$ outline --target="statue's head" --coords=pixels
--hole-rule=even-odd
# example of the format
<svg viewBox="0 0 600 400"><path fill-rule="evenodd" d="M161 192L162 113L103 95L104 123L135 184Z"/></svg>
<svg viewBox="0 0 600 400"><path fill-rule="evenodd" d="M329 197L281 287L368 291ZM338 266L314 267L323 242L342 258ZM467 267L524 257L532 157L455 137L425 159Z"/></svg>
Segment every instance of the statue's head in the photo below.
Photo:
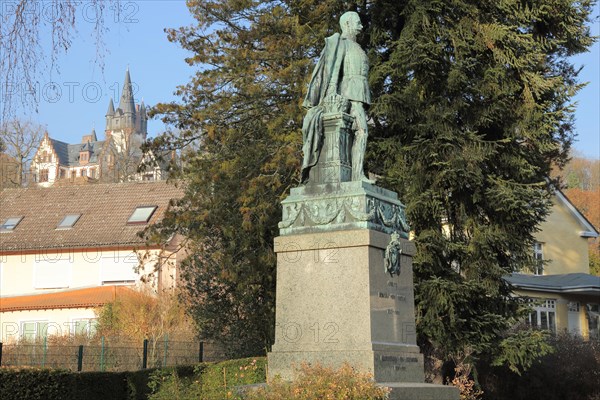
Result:
<svg viewBox="0 0 600 400"><path fill-rule="evenodd" d="M358 13L352 11L348 11L343 14L340 18L340 25L343 36L355 36L361 31L363 27Z"/></svg>

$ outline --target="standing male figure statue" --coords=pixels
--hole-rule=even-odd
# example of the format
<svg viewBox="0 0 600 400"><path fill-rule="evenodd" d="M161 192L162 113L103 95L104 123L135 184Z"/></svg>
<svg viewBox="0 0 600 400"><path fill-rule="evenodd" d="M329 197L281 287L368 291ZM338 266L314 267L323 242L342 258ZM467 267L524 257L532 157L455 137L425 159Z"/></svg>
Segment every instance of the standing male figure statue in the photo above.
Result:
<svg viewBox="0 0 600 400"><path fill-rule="evenodd" d="M346 12L340 17L341 35L337 33L327 38L326 43L316 67L313 72L307 94L303 104L308 110L303 123L303 149L304 155L302 169L302 183L308 182L310 168L316 165L318 161L323 141L322 114L328 112L348 112L354 119L352 127L354 134L351 153L352 181L367 179L364 174L363 166L368 133L367 118L365 108L370 105L370 92L368 84L368 62L367 55L355 40L362 27L359 15L355 12Z"/></svg>

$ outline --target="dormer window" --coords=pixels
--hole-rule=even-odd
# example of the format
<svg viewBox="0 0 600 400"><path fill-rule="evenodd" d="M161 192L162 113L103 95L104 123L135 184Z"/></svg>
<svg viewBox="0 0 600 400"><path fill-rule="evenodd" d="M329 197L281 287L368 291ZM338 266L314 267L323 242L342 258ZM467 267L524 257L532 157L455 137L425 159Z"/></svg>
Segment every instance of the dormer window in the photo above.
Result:
<svg viewBox="0 0 600 400"><path fill-rule="evenodd" d="M133 212L127 222L127 224L147 224L150 219L157 208L157 206L138 206Z"/></svg>
<svg viewBox="0 0 600 400"><path fill-rule="evenodd" d="M1 226L0 224L0 232L12 232L24 217L20 216L18 217L10 217L5 220Z"/></svg>
<svg viewBox="0 0 600 400"><path fill-rule="evenodd" d="M89 151L81 151L80 154L79 160L80 164L84 165L88 163L89 161L90 154Z"/></svg>
<svg viewBox="0 0 600 400"><path fill-rule="evenodd" d="M72 228L81 216L81 214L69 214L68 216L67 214L59 224L56 229L68 229Z"/></svg>

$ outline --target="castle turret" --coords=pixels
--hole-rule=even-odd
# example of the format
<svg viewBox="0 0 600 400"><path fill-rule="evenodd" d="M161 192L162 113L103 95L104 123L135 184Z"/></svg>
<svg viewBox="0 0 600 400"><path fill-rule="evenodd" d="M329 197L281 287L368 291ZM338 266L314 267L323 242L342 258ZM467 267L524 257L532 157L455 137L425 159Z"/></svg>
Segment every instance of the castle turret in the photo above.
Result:
<svg viewBox="0 0 600 400"><path fill-rule="evenodd" d="M114 117L115 111L113 102L112 97L109 101L109 103L108 110L106 114L106 129L107 131L111 129L112 127L112 122Z"/></svg>
<svg viewBox="0 0 600 400"><path fill-rule="evenodd" d="M122 110L123 115L121 123L121 127L125 129L129 128L133 129L135 126L136 113L133 93L133 89L130 77L129 69L127 68L121 97L119 105L119 109Z"/></svg>
<svg viewBox="0 0 600 400"><path fill-rule="evenodd" d="M137 108L136 130L142 137L145 141L147 134L147 113L145 105L143 99L141 103Z"/></svg>

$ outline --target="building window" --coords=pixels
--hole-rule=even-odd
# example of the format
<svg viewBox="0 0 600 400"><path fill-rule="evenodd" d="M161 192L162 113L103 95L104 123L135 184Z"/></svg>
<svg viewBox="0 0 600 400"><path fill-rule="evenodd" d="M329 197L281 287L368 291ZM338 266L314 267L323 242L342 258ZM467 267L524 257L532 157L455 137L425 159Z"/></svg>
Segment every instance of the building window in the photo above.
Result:
<svg viewBox="0 0 600 400"><path fill-rule="evenodd" d="M2 225L0 225L0 231L3 232L8 232L13 231L23 218L22 216L18 217L10 217L6 219Z"/></svg>
<svg viewBox="0 0 600 400"><path fill-rule="evenodd" d="M543 254L543 244L539 242L535 242L533 245L533 256L534 262L533 271L535 275L543 275L544 271Z"/></svg>
<svg viewBox="0 0 600 400"><path fill-rule="evenodd" d="M157 206L138 206L134 211L126 223L131 224L147 224L153 214L157 208Z"/></svg>
<svg viewBox="0 0 600 400"><path fill-rule="evenodd" d="M571 312L579 312L580 310L580 306L579 302L569 302L568 305L568 311Z"/></svg>
<svg viewBox="0 0 600 400"><path fill-rule="evenodd" d="M134 285L138 279L139 275L135 272L141 267L140 260L135 252L132 252L124 256L116 258L112 257L101 258L101 266L100 279L101 285Z"/></svg>
<svg viewBox="0 0 600 400"><path fill-rule="evenodd" d="M72 262L68 259L59 259L57 260L42 260L34 262L33 277L34 289L38 290L49 289L61 289L71 287L72 269Z"/></svg>
<svg viewBox="0 0 600 400"><path fill-rule="evenodd" d="M552 299L548 300L532 299L532 311L528 318L529 325L535 328L556 332L556 300Z"/></svg>
<svg viewBox="0 0 600 400"><path fill-rule="evenodd" d="M44 321L26 321L21 323L21 338L26 341L34 341L40 338L46 337L48 332L48 322Z"/></svg>
<svg viewBox="0 0 600 400"><path fill-rule="evenodd" d="M39 182L48 182L49 176L49 170L47 169L41 169L39 175Z"/></svg>
<svg viewBox="0 0 600 400"><path fill-rule="evenodd" d="M87 174L86 175L86 170L84 169L82 169L80 173L81 175L81 177L85 177Z"/></svg>
<svg viewBox="0 0 600 400"><path fill-rule="evenodd" d="M59 173L59 177L60 179L64 179L66 175L66 171L64 169L60 169Z"/></svg>
<svg viewBox="0 0 600 400"><path fill-rule="evenodd" d="M93 168L91 169L90 170L90 177L94 179L96 178L96 170L97 169Z"/></svg>
<svg viewBox="0 0 600 400"><path fill-rule="evenodd" d="M64 217L57 227L57 229L71 229L81 216L81 214L69 214Z"/></svg>

